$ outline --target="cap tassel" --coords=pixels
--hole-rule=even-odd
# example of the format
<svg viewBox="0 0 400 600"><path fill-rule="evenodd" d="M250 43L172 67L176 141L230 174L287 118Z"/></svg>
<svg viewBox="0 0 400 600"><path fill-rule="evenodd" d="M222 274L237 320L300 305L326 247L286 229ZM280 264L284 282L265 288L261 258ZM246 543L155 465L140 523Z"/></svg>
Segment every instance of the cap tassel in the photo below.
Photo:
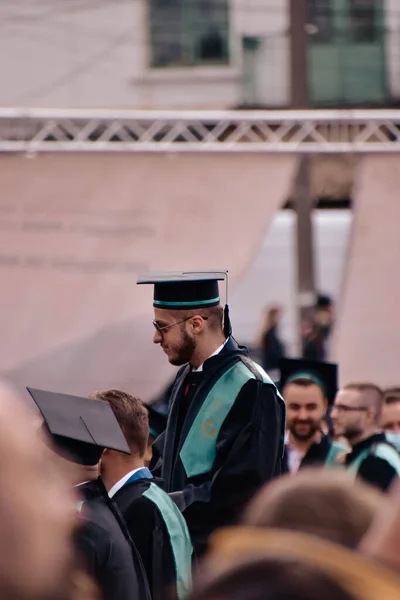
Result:
<svg viewBox="0 0 400 600"><path fill-rule="evenodd" d="M226 338L230 337L232 334L232 328L230 320L229 312L229 308L228 304L226 304L224 310L224 334Z"/></svg>

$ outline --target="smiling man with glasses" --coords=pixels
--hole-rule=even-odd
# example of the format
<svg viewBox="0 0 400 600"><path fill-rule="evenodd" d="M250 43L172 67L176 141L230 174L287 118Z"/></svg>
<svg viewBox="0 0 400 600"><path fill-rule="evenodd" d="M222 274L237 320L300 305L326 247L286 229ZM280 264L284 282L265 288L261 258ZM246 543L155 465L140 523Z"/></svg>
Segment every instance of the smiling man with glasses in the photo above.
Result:
<svg viewBox="0 0 400 600"><path fill-rule="evenodd" d="M280 472L284 440L285 412L284 402L267 374L249 358L247 351L232 338L228 306L221 306L218 282L227 278L226 272L211 272L167 273L151 274L141 278L138 283L154 285L154 343L160 345L172 365L181 366L171 392L170 411L165 431L154 443L153 471L165 481L165 487L185 516L197 555L204 553L208 538L214 529L234 522L256 490Z"/></svg>
<svg viewBox="0 0 400 600"><path fill-rule="evenodd" d="M383 404L383 391L375 385L370 383L360 383L358 384L349 384L340 390L336 397L331 416L336 435L345 437L351 447L351 452L347 455L346 464L349 472L369 483L385 491L389 488L393 481L400 476L400 459L396 451L387 441L385 436L380 427L380 421Z"/></svg>

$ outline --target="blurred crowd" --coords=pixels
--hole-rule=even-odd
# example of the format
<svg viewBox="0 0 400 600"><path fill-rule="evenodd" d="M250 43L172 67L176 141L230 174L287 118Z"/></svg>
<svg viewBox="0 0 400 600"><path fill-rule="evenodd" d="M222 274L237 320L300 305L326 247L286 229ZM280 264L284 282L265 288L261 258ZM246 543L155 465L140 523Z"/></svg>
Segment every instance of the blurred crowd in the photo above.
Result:
<svg viewBox="0 0 400 600"><path fill-rule="evenodd" d="M400 488L399 471L389 469L383 462L368 469L356 479L350 470L327 468L324 454L315 452L325 437L337 440L343 454L337 465L343 465L355 450L355 439L383 438L385 432L391 443L398 446L400 435L400 389L380 390L372 386L348 386L335 395L331 417L333 428L330 432L325 419L329 399L322 394L313 403L296 380L286 384L287 408L286 473L261 489L247 507L237 525L218 530L212 536L206 558L195 565L193 589L187 596L192 600L320 599L336 600L400 598ZM106 597L100 572L106 565L84 563L85 554L77 553L77 536L89 517L82 516L75 508L80 498L77 482L97 479L102 465L103 480L109 489L117 477L112 470L118 470L121 452L104 451L98 464L83 467L70 459L66 460L48 443L39 416L9 389L3 387L0 392L1 433L0 472L1 550L0 587L1 597L18 600L92 600ZM113 401L115 413L122 423L133 414L128 402L139 402L126 395L113 395L124 402ZM151 445L147 444L141 451L142 460L136 464L150 463ZM125 597L144 598L147 593L135 581L134 592ZM161 427L162 417L150 408L151 425ZM149 413L136 406L136 419L140 414L146 428ZM166 588L159 598L174 598ZM132 437L139 436L137 426L132 429ZM119 558L120 576L124 576Z"/></svg>
<svg viewBox="0 0 400 600"><path fill-rule="evenodd" d="M0 387L0 597L9 600L234 600L392 600L400 598L400 388L381 389L372 382L349 383L338 390L338 366L325 361L333 315L331 299L320 296L316 305L313 322L304 328L303 359L287 359L278 331L281 309L274 306L267 311L260 342L265 370L279 372L279 389L286 402L286 421L283 454L279 459L279 469L261 486L235 517L205 530L210 531L205 552L194 549L193 536L197 524L183 517L178 494L165 492L163 482L153 475L154 449L167 426L168 403L175 386L169 386L155 404L147 406L139 399L117 389L97 392L87 399L28 389L36 408L7 387ZM246 488L252 484L244 476L229 475L232 486ZM230 491L218 490L229 506ZM201 317L191 316L163 328ZM156 335L161 336L162 325L155 323ZM211 420L206 436L213 437Z"/></svg>

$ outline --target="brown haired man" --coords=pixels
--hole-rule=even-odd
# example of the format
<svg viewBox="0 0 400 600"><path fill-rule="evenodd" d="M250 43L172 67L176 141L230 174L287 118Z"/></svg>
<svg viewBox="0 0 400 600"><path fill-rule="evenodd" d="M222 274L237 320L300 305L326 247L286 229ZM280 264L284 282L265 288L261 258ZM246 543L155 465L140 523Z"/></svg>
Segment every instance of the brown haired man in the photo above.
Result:
<svg viewBox="0 0 400 600"><path fill-rule="evenodd" d="M346 464L350 473L385 491L389 488L393 481L400 477L400 459L395 449L388 443L380 425L383 402L383 392L379 387L371 383L353 383L347 385L339 391L336 397L331 415L336 435L345 437L351 447L351 451L346 458Z"/></svg>
<svg viewBox="0 0 400 600"><path fill-rule="evenodd" d="M305 466L316 465L334 466L342 453L346 450L345 446L331 440L324 430L327 412L334 399L337 389L337 365L300 359L283 359L280 364L281 378L280 387L286 402L287 412L287 430L284 459L282 468L283 472L294 473Z"/></svg>
<svg viewBox="0 0 400 600"><path fill-rule="evenodd" d="M400 452L400 388L396 387L385 390L384 395L384 404L382 409L381 422L381 426L385 434L388 441Z"/></svg>
<svg viewBox="0 0 400 600"><path fill-rule="evenodd" d="M91 396L109 403L128 443L131 452L130 456L108 449L103 452L101 465L102 477L110 497L116 502L124 517L131 536L141 556L147 575L153 599L164 599L168 590L170 597L183 598L190 589L192 548L190 537L185 520L172 500L155 482L151 473L144 464L149 432L148 412L142 402L137 398L118 390L105 390Z"/></svg>

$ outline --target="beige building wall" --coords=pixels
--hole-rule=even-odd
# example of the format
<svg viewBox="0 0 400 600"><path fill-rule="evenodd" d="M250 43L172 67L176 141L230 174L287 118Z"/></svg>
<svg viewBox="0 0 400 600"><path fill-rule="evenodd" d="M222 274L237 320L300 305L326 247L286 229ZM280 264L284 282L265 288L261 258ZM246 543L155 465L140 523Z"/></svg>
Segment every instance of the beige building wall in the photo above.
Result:
<svg viewBox="0 0 400 600"><path fill-rule="evenodd" d="M287 49L280 36L287 28L287 0L231 0L230 36L231 48L231 65L224 67L201 67L150 69L149 44L147 22L147 0L72 0L67 3L60 0L18 0L18 2L0 2L0 72L1 76L0 106L156 108L231 108L241 102L243 95L242 67L243 63L242 36L268 36L254 67L261 88L259 93L265 102L278 105L284 104L288 95L287 82Z"/></svg>

